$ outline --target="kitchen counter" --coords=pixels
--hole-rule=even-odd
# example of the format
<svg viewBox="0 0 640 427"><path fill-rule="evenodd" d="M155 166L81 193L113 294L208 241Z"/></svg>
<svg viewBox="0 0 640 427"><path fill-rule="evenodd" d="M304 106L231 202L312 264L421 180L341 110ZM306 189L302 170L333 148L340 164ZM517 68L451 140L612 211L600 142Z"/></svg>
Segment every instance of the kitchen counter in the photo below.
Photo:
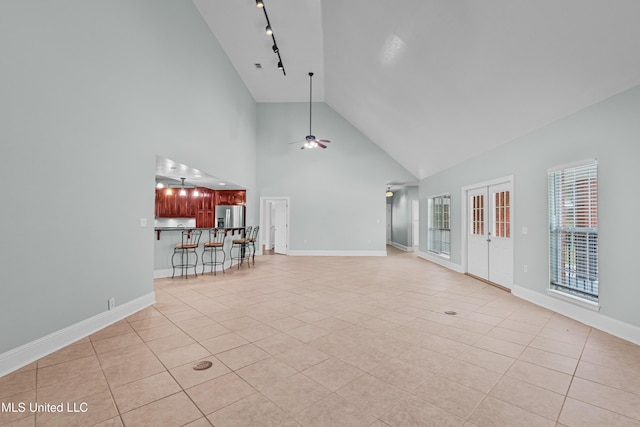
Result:
<svg viewBox="0 0 640 427"><path fill-rule="evenodd" d="M157 240L161 240L160 239L161 232L166 231L173 231L194 230L200 230L207 231L213 228L207 228L185 227L155 227L154 229L156 232ZM245 227L237 227L233 228L224 228L225 236L229 234L234 234L239 233L245 229Z"/></svg>
<svg viewBox="0 0 640 427"><path fill-rule="evenodd" d="M202 230L203 232L200 240L200 244L197 250L198 260L197 273L201 273L202 266L200 256L201 258L203 243L207 241L209 237L208 232L209 228L183 227L155 227L154 229L158 237L154 242L154 278L171 277L172 273L171 261L176 245L181 243L181 236L180 232L187 230ZM231 263L228 255L232 245L232 240L241 237L245 227L237 228L224 228L225 236L223 250L227 255L227 259L225 263L225 268L229 267ZM160 239L161 233L166 233L167 235Z"/></svg>

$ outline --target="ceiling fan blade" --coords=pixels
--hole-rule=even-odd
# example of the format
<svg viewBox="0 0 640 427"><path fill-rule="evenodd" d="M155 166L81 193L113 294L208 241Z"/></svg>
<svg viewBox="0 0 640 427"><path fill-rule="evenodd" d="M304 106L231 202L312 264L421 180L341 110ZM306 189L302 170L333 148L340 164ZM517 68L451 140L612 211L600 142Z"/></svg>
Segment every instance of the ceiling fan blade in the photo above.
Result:
<svg viewBox="0 0 640 427"><path fill-rule="evenodd" d="M320 142L316 141L317 145L322 148L325 149L327 148L327 146Z"/></svg>
<svg viewBox="0 0 640 427"><path fill-rule="evenodd" d="M332 141L328 140L316 140L324 143L329 143Z"/></svg>
<svg viewBox="0 0 640 427"><path fill-rule="evenodd" d="M287 143L290 144L296 144L301 143L306 141L304 140L299 140L297 141Z"/></svg>
<svg viewBox="0 0 640 427"><path fill-rule="evenodd" d="M304 150L305 148L304 144L303 146L300 147L301 150Z"/></svg>

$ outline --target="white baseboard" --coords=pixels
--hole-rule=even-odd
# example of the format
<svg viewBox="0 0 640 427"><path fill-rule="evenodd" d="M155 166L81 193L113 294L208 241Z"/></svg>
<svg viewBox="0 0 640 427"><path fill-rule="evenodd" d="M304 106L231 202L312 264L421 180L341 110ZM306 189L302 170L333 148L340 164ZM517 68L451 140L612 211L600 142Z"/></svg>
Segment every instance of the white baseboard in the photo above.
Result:
<svg viewBox="0 0 640 427"><path fill-rule="evenodd" d="M387 255L386 251L334 251L312 250L290 250L288 255L293 256L385 256Z"/></svg>
<svg viewBox="0 0 640 427"><path fill-rule="evenodd" d="M154 270L153 275L154 279L164 278L168 278L172 277L173 273L173 268L168 268L166 269L160 269ZM237 262L233 263L230 261L225 261L224 269L228 269L237 264ZM196 268L197 275L200 275L202 271L202 266L200 263ZM207 266L205 269L205 273L211 272L211 266ZM176 268L176 277L180 277L180 269ZM222 268L219 266L215 266L217 272L222 272ZM193 268L189 268L189 276L193 275ZM260 253L256 253L256 256L262 255Z"/></svg>
<svg viewBox="0 0 640 427"><path fill-rule="evenodd" d="M111 310L106 311L65 328L6 352L0 355L0 377L16 370L94 333L155 303L155 293L153 292L118 306Z"/></svg>
<svg viewBox="0 0 640 427"><path fill-rule="evenodd" d="M412 247L408 247L392 241L388 244L398 249L402 250L406 252L413 252L413 248Z"/></svg>
<svg viewBox="0 0 640 427"><path fill-rule="evenodd" d="M419 257L429 261L447 268L456 272L463 274L464 271L461 265L454 263L447 259L429 252L418 251L418 255Z"/></svg>
<svg viewBox="0 0 640 427"><path fill-rule="evenodd" d="M610 317L603 315L592 309L588 309L570 302L537 292L521 286L514 285L512 289L512 294L518 297L578 321L615 336L634 343L640 345L640 327L632 325Z"/></svg>

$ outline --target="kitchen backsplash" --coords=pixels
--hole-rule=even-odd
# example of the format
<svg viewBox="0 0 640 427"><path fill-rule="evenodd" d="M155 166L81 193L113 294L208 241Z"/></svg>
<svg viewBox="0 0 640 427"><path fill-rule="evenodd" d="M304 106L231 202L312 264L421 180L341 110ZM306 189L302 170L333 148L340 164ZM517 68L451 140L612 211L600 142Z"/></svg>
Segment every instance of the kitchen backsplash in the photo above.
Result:
<svg viewBox="0 0 640 427"><path fill-rule="evenodd" d="M196 228L196 218L155 218L155 222L154 226L157 228L168 227L177 227Z"/></svg>

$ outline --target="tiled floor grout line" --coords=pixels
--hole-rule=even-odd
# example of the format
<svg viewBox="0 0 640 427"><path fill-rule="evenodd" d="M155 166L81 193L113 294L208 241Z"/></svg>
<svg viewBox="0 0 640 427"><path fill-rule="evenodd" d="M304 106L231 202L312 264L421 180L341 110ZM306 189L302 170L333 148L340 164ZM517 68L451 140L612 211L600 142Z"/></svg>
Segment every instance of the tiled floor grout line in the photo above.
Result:
<svg viewBox="0 0 640 427"><path fill-rule="evenodd" d="M182 385L179 372L171 370L197 362L184 362L170 370L168 366L188 358L170 354L162 359L158 355L196 344L209 354L200 360L211 357L229 370L227 374L217 375L214 379L231 374L251 389L251 396L259 396L300 424L306 425L308 410L324 402L344 401L381 423L390 422L389 413L409 409L403 402L410 398L436 408L471 424L479 408L483 407L486 413L490 397L507 405L558 424L567 405L576 412L576 402L568 402L569 393L588 348L599 350L589 353L589 360L597 360L596 365L609 366L612 359L595 359L609 341L591 328L587 330L558 314L502 296L457 276L445 274L437 269L428 270L436 273L434 278L393 282L395 273L407 267L403 264L378 277L369 270L370 283L348 273L352 267L342 263L335 264L318 260L313 264L298 260L295 264L271 264L262 269L256 268L246 275L243 269L237 275L190 278L188 282L174 283L155 281L158 302L138 317L131 316L123 321L142 344L138 350L151 353L162 368L161 372L133 379L109 372L111 378L118 378L117 383L108 380L105 362L127 363L116 357L102 360L100 355L116 351L127 352L133 337L113 341L115 348L108 348L112 344L105 342L98 346L99 341L127 335L123 326L96 339L92 336L88 340L109 391L111 400L120 420L124 425L123 413L116 400L115 389L162 373L165 383L169 378L179 386L176 391L149 401L126 412L133 411L179 393L184 393L204 420L215 413L229 413L228 409L249 396L240 397L219 407L209 414L195 402L202 401L202 396L188 394L187 390L213 380ZM260 384L239 371L267 360L285 364L298 376L323 387L307 370L329 361L360 370L358 375L336 389L327 386L328 394L293 413L289 407L272 400ZM405 396L393 401L393 405L386 409L384 414L376 416L346 398L347 394L339 392L365 376L375 379L377 384L388 384ZM301 342L300 347L326 354L328 358L303 368L290 366L280 357L287 341L265 341L264 349L258 342L279 335L288 339L310 338L315 334L289 334L299 327L278 329L271 319L290 319L279 326L295 325L294 319L304 326L325 329L326 335ZM462 387L475 391L480 398L464 416L448 412L447 406L433 403L428 386L443 381ZM560 394L554 384L564 384L568 383L562 395L555 398L554 403L560 406L554 419L548 418L529 404L522 405L504 393L518 383L555 394ZM200 328L199 324L226 327L229 331L213 337L235 334L247 342L221 351L217 344L208 348L202 344L209 332ZM417 381L406 382L399 388L377 366L390 366L398 372L406 366L422 367ZM454 372L453 362L470 372L492 373L495 383L485 381L470 387L467 379ZM264 358L252 362L254 355L242 360L243 366L226 356L227 363L215 355L233 351L244 346L250 356L253 349L260 349L256 356ZM50 380L55 370L40 371L45 368L39 360L35 366L35 395L37 399L45 386L41 384L43 378ZM357 359L359 353L336 349L342 340L354 342L354 346L363 345L371 350L365 359ZM537 372L563 374L564 381L552 381L549 388L528 375ZM449 300L453 306L459 306L461 315L455 322L450 322L440 313L448 304L439 302ZM609 411L624 417L635 413L625 409L606 409L608 404L590 403L581 397L579 402ZM299 278L314 276L330 267L327 283L308 281ZM583 377L588 381L628 393L624 387L612 386L608 381L590 380L591 375ZM177 338L165 349L160 342L171 335ZM66 362L53 358L46 367ZM356 270L368 264L356 258ZM504 380L502 391L491 395ZM78 358L80 353L73 351L71 360ZM68 377L67 368L63 366L63 378ZM536 360L539 354L548 358L540 361ZM492 360L491 352L497 357L504 360ZM176 331L161 337L166 332L172 331L169 325ZM259 332L250 330L256 327L262 328ZM629 351L637 352L636 348L630 346ZM421 378L430 369L427 379ZM188 336L190 344L183 344ZM634 352L627 360L633 361ZM419 302L411 305L412 298ZM151 347L150 342L160 343ZM517 362L519 369L513 370ZM576 362L571 368L571 360ZM534 408L535 412L525 408Z"/></svg>

